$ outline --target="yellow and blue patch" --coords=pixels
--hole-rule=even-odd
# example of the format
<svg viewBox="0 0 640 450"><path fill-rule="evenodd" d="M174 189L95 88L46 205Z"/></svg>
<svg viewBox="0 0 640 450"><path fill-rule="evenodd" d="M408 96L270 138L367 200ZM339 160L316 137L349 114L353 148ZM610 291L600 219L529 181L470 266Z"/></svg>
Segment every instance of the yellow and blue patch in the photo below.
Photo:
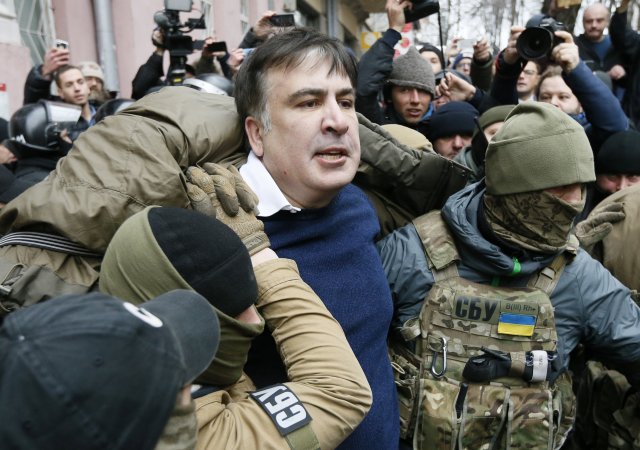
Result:
<svg viewBox="0 0 640 450"><path fill-rule="evenodd" d="M532 336L534 331L536 320L535 316L521 314L501 313L499 317L498 326L498 333L519 336Z"/></svg>

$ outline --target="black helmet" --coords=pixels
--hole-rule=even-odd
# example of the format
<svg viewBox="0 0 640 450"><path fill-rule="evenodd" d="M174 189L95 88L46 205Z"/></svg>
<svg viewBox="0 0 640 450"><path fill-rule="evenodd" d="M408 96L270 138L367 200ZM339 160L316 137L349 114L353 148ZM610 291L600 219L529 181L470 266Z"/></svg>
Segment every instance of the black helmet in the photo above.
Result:
<svg viewBox="0 0 640 450"><path fill-rule="evenodd" d="M117 99L108 100L98 108L94 117L95 123L98 123L106 117L117 113L133 104L136 101L132 99L117 98Z"/></svg>
<svg viewBox="0 0 640 450"><path fill-rule="evenodd" d="M65 103L41 100L36 103L27 104L15 112L12 116L9 123L9 141L12 151L16 151L16 156L21 157L44 153L48 154L59 149L59 135L63 129L73 127L77 122L81 114L81 107Z"/></svg>
<svg viewBox="0 0 640 450"><path fill-rule="evenodd" d="M183 85L205 92L210 93L229 96L233 96L233 82L223 76L212 73L203 73L191 78L188 78L183 81Z"/></svg>

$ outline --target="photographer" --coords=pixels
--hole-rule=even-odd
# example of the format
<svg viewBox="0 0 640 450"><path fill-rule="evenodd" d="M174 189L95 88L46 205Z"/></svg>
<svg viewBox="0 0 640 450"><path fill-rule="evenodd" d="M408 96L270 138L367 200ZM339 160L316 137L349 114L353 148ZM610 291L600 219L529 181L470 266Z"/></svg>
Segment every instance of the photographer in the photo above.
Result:
<svg viewBox="0 0 640 450"><path fill-rule="evenodd" d="M156 49L149 58L138 70L132 82L132 98L137 100L141 98L151 89L158 86L163 86L165 83L163 79L164 74L163 63L164 53L166 49L164 45L164 31L160 28L155 28L152 34L152 42ZM195 68L189 64L185 64L185 78L191 77L201 73L213 73L222 75L223 71L222 66L226 66L226 53L215 53L207 50L207 46L216 41L215 37L208 37L204 42L200 59L195 63Z"/></svg>
<svg viewBox="0 0 640 450"><path fill-rule="evenodd" d="M541 77L536 93L536 98L540 101L552 104L568 114L582 125L590 141L593 150L596 154L603 141L613 133L627 129L628 121L619 103L610 90L591 71L579 57L578 48L574 43L571 34L563 30L563 25L548 17L537 18L534 23L528 23L527 30L531 28L544 29L552 33L553 41L549 52L544 57L550 66ZM518 49L518 44L522 49L523 42L520 38L525 29L521 27L512 27L508 45L499 56L496 65L496 72L490 93L502 104L518 103L517 80L527 61Z"/></svg>
<svg viewBox="0 0 640 450"><path fill-rule="evenodd" d="M274 17L278 15L275 11L267 10L262 15L255 24L244 36L238 47L232 50L225 61L228 64L223 69L227 78L233 79L239 69L241 64L251 51L278 33L286 29L286 26L277 25L272 21Z"/></svg>
<svg viewBox="0 0 640 450"><path fill-rule="evenodd" d="M630 65L628 85L623 98L623 108L637 128L640 128L640 34L632 29L628 24L627 17L627 12L629 4L629 0L623 0L613 15L609 29L613 45L618 48Z"/></svg>

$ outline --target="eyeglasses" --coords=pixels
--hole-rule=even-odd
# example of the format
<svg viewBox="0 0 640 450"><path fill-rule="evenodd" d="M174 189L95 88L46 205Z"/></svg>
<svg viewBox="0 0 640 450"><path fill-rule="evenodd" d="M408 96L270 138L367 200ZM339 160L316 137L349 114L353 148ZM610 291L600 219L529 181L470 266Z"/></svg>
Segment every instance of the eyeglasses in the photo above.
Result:
<svg viewBox="0 0 640 450"><path fill-rule="evenodd" d="M456 67L462 68L467 67L465 68L469 68L471 67L471 63L469 62L461 62L457 64Z"/></svg>
<svg viewBox="0 0 640 450"><path fill-rule="evenodd" d="M537 71L531 70L523 70L522 73L527 76L533 76L538 75Z"/></svg>

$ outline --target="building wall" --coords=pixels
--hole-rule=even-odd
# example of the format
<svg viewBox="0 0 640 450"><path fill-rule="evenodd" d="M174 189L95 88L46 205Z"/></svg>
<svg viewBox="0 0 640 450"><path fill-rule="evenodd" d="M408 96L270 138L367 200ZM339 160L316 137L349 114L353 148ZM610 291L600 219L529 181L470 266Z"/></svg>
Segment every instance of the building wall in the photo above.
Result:
<svg viewBox="0 0 640 450"><path fill-rule="evenodd" d="M95 38L96 34L95 30L93 8L93 2L89 0L78 1L76 0L52 0L53 14L56 32L56 38L63 39L70 43L69 47L72 64L88 60L97 61L97 51L95 43Z"/></svg>
<svg viewBox="0 0 640 450"><path fill-rule="evenodd" d="M4 70L0 75L0 83L6 83L7 96L0 101L9 101L8 110L10 114L22 105L23 91L24 81L31 66L30 59L29 50L21 44L19 30L16 20L13 5L8 2L0 2L0 62L9 70ZM1 117L8 120L11 115L2 113ZM5 105L1 106L0 111L6 111Z"/></svg>
<svg viewBox="0 0 640 450"><path fill-rule="evenodd" d="M118 80L121 97L131 97L131 82L140 65L144 63L154 50L151 40L151 33L155 26L152 15L164 7L164 0L111 0ZM69 42L72 64L88 60L98 61L99 57L96 39L96 30L92 0L51 0L56 36ZM0 75L0 83L6 83L9 96L11 113L22 105L24 82L32 64L28 49L20 43L20 37L15 17L2 6L13 0L0 0L0 60L12 69ZM243 36L241 25L239 0L212 0L212 26L218 40L225 40L230 50L238 46ZM247 24L252 27L272 3L276 12L283 12L285 0L248 0ZM356 17L345 7L339 6L339 23L353 35L359 36L359 24ZM322 15L326 13L326 0L305 0L306 4ZM204 30L196 30L190 35L198 40L206 37ZM192 63L198 56L197 51L189 59ZM168 55L165 54L165 70L168 66ZM182 13L181 17L184 21L189 15ZM194 7L199 5L198 0L194 0ZM200 13L194 12L192 16L196 17Z"/></svg>
<svg viewBox="0 0 640 450"><path fill-rule="evenodd" d="M164 0L112 0L114 38L116 46L120 92L120 97L129 98L131 94L131 83L138 69L150 56L156 50L151 41L151 35L156 25L153 18L155 12L163 9ZM164 68L168 67L168 55L165 55L165 61ZM66 0L72 2L77 0Z"/></svg>

